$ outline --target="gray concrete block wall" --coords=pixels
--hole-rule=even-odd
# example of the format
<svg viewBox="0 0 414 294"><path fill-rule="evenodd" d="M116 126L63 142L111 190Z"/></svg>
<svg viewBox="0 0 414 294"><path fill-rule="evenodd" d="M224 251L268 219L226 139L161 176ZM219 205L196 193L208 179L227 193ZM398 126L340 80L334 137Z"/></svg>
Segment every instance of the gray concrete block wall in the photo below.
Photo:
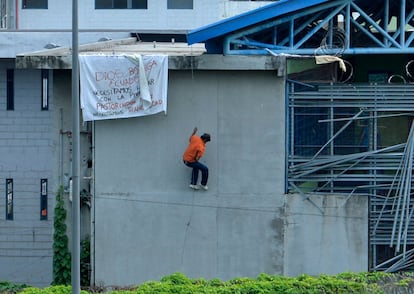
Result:
<svg viewBox="0 0 414 294"><path fill-rule="evenodd" d="M52 130L52 99L49 100L49 111L41 111L41 70L15 70L14 79L14 111L6 111L6 68L12 68L11 64L1 63L0 68L0 207L0 269L0 279L12 282L40 286L49 286L52 280L53 213L56 190L54 164L54 142ZM40 221L40 181L43 177L48 179L48 220ZM13 220L6 220L6 201L5 188L6 178L13 178L14 206Z"/></svg>

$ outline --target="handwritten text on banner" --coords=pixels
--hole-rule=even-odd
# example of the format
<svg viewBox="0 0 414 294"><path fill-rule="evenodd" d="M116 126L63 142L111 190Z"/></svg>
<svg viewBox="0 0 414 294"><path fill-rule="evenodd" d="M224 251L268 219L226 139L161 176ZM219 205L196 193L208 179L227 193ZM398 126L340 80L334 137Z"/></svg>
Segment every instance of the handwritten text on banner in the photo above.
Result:
<svg viewBox="0 0 414 294"><path fill-rule="evenodd" d="M168 56L154 55L114 55L110 56L100 55L79 55L80 73L80 84L81 92L80 96L82 112L84 121L124 118L141 116L155 114L167 110L168 59Z"/></svg>

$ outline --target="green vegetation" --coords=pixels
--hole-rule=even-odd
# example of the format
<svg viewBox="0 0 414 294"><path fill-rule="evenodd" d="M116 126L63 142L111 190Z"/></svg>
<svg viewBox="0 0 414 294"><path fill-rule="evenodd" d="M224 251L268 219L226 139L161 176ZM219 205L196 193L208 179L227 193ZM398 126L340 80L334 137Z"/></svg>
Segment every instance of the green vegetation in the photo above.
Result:
<svg viewBox="0 0 414 294"><path fill-rule="evenodd" d="M90 284L90 239L89 237L84 239L81 243L80 260L80 280L81 286L89 286Z"/></svg>
<svg viewBox="0 0 414 294"><path fill-rule="evenodd" d="M71 257L70 253L68 249L68 238L66 232L66 212L62 195L64 187L60 186L56 198L56 205L54 211L54 232L53 239L54 237L53 250L53 285L70 285L71 281Z"/></svg>
<svg viewBox="0 0 414 294"><path fill-rule="evenodd" d="M407 273L391 274L380 272L373 272L353 273L348 272L336 275L321 275L317 276L303 275L296 277L288 277L275 275L261 274L256 278L237 278L227 281L223 281L219 279L191 279L180 273L176 273L165 277L158 281L149 281L140 285L126 288L118 287L106 288L102 287L94 289L90 288L82 290L83 294L103 292L114 294L167 294L171 293L184 294L214 294L271 294L275 293L298 294L328 294L333 293L338 294L361 293L377 294L398 293L408 293L413 288L414 282L414 273ZM25 294L62 294L71 293L71 286L53 286L42 289L27 287L20 288L18 292ZM18 293L16 292L6 292L9 293Z"/></svg>
<svg viewBox="0 0 414 294"><path fill-rule="evenodd" d="M42 289L35 288L31 287L23 289L24 290L20 293L31 294L71 294L72 292L71 286L63 285L56 285L58 286L53 286ZM80 292L83 294L88 294L88 292L83 290Z"/></svg>
<svg viewBox="0 0 414 294"><path fill-rule="evenodd" d="M9 294L21 292L24 288L28 287L28 285L24 284L16 284L5 281L0 281L0 293L7 293Z"/></svg>

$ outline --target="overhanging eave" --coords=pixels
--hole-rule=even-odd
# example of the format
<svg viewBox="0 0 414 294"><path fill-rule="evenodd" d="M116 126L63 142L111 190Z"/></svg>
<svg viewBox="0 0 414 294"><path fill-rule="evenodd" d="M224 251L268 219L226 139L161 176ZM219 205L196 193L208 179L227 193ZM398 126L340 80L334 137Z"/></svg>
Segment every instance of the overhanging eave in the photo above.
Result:
<svg viewBox="0 0 414 294"><path fill-rule="evenodd" d="M241 55L224 56L220 54L203 54L205 55L193 56L169 56L168 66L170 70L244 70L271 71L275 71L277 76L281 77L285 76L286 60L284 56L261 55L251 56L239 56ZM33 56L27 55L16 57L16 68L21 69L72 69L72 59L71 55L65 56Z"/></svg>

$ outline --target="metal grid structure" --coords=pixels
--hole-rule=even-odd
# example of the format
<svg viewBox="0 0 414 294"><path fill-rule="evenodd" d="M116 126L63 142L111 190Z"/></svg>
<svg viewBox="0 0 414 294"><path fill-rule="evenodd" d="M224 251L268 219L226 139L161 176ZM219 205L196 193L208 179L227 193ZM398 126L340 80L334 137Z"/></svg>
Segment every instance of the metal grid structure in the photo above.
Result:
<svg viewBox="0 0 414 294"><path fill-rule="evenodd" d="M314 3L300 2L309 6L303 7L293 1L287 1L279 3L279 11L285 11L285 13L272 20L231 34L226 37L224 50L225 54L257 54L269 49L276 53L309 54L354 54L393 53L414 52L413 44L414 34L411 29L413 24L414 4L412 0L378 0L374 1L358 0L337 0L335 1L318 1ZM282 9L284 4L296 9L292 11Z"/></svg>
<svg viewBox="0 0 414 294"><path fill-rule="evenodd" d="M234 17L191 31L188 35L189 44L206 41L207 47L213 52L221 52L227 55L236 54L269 54L269 49L275 54L304 54L329 55L382 54L401 54L414 52L414 0L308 0L281 0L276 2L246 13L239 17Z"/></svg>
<svg viewBox="0 0 414 294"><path fill-rule="evenodd" d="M338 193L351 197L355 195L364 195L370 198L370 222L371 268L375 270L396 271L408 268L414 265L414 230L410 226L414 210L414 199L411 195L414 151L414 128L412 123L414 111L414 85L402 84L358 85L330 84L307 87L291 82L288 98L289 138L287 144L288 150L288 191L299 193L312 202L312 194L320 193L333 195Z"/></svg>

